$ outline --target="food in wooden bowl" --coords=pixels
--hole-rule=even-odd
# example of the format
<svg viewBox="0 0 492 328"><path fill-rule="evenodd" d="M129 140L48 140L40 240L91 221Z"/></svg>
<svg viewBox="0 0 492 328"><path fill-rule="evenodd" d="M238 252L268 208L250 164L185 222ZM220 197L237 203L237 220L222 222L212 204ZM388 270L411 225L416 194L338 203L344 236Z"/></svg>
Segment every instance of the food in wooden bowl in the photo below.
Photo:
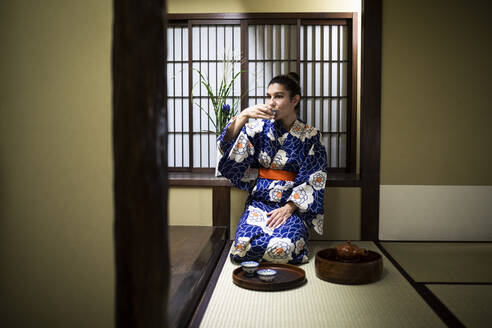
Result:
<svg viewBox="0 0 492 328"><path fill-rule="evenodd" d="M343 261L352 262L358 261L361 257L365 256L369 253L366 249L360 248L355 244L354 244L349 241L345 242L347 243L343 243L337 246L336 251L337 256L339 260Z"/></svg>
<svg viewBox="0 0 492 328"><path fill-rule="evenodd" d="M315 261L315 269L317 277L323 280L335 283L344 284L365 284L377 281L381 278L383 267L382 259L381 255L373 251L358 248L357 245L349 244L343 244L340 248L330 248L321 250L316 254Z"/></svg>

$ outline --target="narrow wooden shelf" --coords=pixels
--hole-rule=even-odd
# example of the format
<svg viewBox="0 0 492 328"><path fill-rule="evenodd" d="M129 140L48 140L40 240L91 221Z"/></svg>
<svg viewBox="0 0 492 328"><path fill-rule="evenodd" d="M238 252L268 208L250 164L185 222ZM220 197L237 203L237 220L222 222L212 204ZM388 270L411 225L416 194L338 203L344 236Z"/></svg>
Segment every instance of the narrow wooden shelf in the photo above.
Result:
<svg viewBox="0 0 492 328"><path fill-rule="evenodd" d="M232 185L226 178L220 177L215 177L214 173L202 172L197 173L195 172L169 172L168 178L169 186L184 186L207 187L232 187ZM361 183L360 174L334 173L330 173L327 178L326 187L360 187Z"/></svg>

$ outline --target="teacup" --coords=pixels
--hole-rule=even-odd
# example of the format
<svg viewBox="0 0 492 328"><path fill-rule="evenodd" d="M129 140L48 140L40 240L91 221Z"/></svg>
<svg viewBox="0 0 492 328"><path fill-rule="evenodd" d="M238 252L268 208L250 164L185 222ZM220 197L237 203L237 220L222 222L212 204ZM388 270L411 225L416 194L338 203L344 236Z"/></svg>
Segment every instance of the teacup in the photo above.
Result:
<svg viewBox="0 0 492 328"><path fill-rule="evenodd" d="M265 282L269 282L273 281L277 273L277 271L272 269L263 269L258 271L257 270L257 274L260 279L261 280Z"/></svg>
<svg viewBox="0 0 492 328"><path fill-rule="evenodd" d="M248 276L253 276L257 270L259 265L259 263L255 261L246 261L241 263L242 269L246 274Z"/></svg>

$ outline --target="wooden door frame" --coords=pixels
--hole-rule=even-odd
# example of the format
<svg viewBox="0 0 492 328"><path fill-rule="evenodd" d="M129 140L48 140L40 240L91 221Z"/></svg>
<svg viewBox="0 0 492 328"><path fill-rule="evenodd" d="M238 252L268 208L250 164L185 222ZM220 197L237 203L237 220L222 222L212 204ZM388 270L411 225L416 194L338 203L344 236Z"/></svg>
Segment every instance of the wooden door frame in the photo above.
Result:
<svg viewBox="0 0 492 328"><path fill-rule="evenodd" d="M166 66L161 64L166 56L166 35L165 31L167 12L165 0L152 0L144 2L126 0L116 1L112 2L114 10L112 71L113 81L113 148L114 170L114 207L115 211L114 232L116 276L115 321L117 327L167 327L167 302L169 283L169 272L167 212L168 183L166 147L167 143L166 74ZM362 240L377 240L379 228L380 144L381 108L381 42L382 0L362 0L362 35L361 124ZM134 51L137 46L141 51Z"/></svg>
<svg viewBox="0 0 492 328"><path fill-rule="evenodd" d="M361 129L360 156L361 196L361 240L379 240L380 172L381 115L381 48L382 16L382 0L362 0L361 67Z"/></svg>

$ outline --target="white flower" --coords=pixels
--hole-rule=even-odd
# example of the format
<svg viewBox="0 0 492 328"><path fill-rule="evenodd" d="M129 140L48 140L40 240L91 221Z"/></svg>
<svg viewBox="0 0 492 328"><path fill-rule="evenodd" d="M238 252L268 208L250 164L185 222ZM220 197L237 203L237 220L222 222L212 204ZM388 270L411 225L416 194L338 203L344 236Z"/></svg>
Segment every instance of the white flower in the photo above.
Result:
<svg viewBox="0 0 492 328"><path fill-rule="evenodd" d="M312 220L312 223L314 227L315 232L316 232L321 235L323 234L323 227L324 215L320 214L318 214L315 219Z"/></svg>
<svg viewBox="0 0 492 328"><path fill-rule="evenodd" d="M285 133L280 137L278 139L279 142L282 146L284 142L288 135L288 133Z"/></svg>
<svg viewBox="0 0 492 328"><path fill-rule="evenodd" d="M292 192L288 200L294 202L299 208L300 212L305 212L309 206L309 205L313 203L314 200L313 195L313 188L309 185L305 183L304 183L294 188L293 188Z"/></svg>
<svg viewBox="0 0 492 328"><path fill-rule="evenodd" d="M250 238L246 237L239 237L236 243L234 248L231 252L232 255L237 255L240 257L244 257L249 250L251 249Z"/></svg>
<svg viewBox="0 0 492 328"><path fill-rule="evenodd" d="M303 142L304 142L306 138L310 138L316 135L317 135L318 131L315 127L311 127L308 125L303 123L298 120L296 120L291 128L290 133L294 136L298 138Z"/></svg>
<svg viewBox="0 0 492 328"><path fill-rule="evenodd" d="M263 130L263 126L264 124L263 120L257 119L256 119L246 124L246 132L248 135L248 136L252 137L257 133L261 132Z"/></svg>
<svg viewBox="0 0 492 328"><path fill-rule="evenodd" d="M269 191L270 200L274 202L280 202L284 191L289 189L292 187L293 183L292 181L287 181L284 186L280 184L280 181L275 180L269 185L270 193Z"/></svg>
<svg viewBox="0 0 492 328"><path fill-rule="evenodd" d="M269 197L270 195L270 200L274 202L280 202L282 198L283 192L281 189L277 188L270 190Z"/></svg>
<svg viewBox="0 0 492 328"><path fill-rule="evenodd" d="M277 263L286 263L290 260L292 260L292 253L294 250L294 245L289 238L272 238L270 240L265 253L263 257L266 261Z"/></svg>
<svg viewBox="0 0 492 328"><path fill-rule="evenodd" d="M314 144L313 144L310 149L308 153L308 155L314 155L315 154L314 151Z"/></svg>
<svg viewBox="0 0 492 328"><path fill-rule="evenodd" d="M309 127L307 124L305 127L305 137L309 139L318 134L318 130L314 127Z"/></svg>
<svg viewBox="0 0 492 328"><path fill-rule="evenodd" d="M316 190L321 190L325 188L326 181L327 177L327 175L325 172L321 171L318 171L310 175L309 180L309 184Z"/></svg>
<svg viewBox="0 0 492 328"><path fill-rule="evenodd" d="M250 155L254 155L254 147L248 139L246 135L244 133L240 133L229 155L230 159L234 160L239 163L241 162Z"/></svg>
<svg viewBox="0 0 492 328"><path fill-rule="evenodd" d="M275 139L272 129L273 128L269 129L268 134L267 132L267 137L272 141L276 140Z"/></svg>
<svg viewBox="0 0 492 328"><path fill-rule="evenodd" d="M248 210L248 216L246 220L246 223L252 225L261 227L263 231L264 232L270 235L274 234L273 233L273 229L269 228L266 224L267 218L266 212L258 208L249 205Z"/></svg>
<svg viewBox="0 0 492 328"><path fill-rule="evenodd" d="M295 252L296 254L300 254L305 248L306 243L305 242L304 238L300 238L296 243L295 248Z"/></svg>
<svg viewBox="0 0 492 328"><path fill-rule="evenodd" d="M288 159L287 154L284 150L280 149L274 157L270 166L273 169L283 169Z"/></svg>
<svg viewBox="0 0 492 328"><path fill-rule="evenodd" d="M259 161L262 166L268 168L270 166L271 160L270 156L265 152L263 151L261 151L259 155Z"/></svg>
<svg viewBox="0 0 492 328"><path fill-rule="evenodd" d="M266 212L258 208L249 205L248 210L248 216L246 222L251 225L253 225L260 226L265 224L267 218L266 216Z"/></svg>
<svg viewBox="0 0 492 328"><path fill-rule="evenodd" d="M300 139L303 141L305 140L305 136L304 132L305 128L305 124L298 120L296 120L293 124L290 130L290 133L294 136Z"/></svg>

